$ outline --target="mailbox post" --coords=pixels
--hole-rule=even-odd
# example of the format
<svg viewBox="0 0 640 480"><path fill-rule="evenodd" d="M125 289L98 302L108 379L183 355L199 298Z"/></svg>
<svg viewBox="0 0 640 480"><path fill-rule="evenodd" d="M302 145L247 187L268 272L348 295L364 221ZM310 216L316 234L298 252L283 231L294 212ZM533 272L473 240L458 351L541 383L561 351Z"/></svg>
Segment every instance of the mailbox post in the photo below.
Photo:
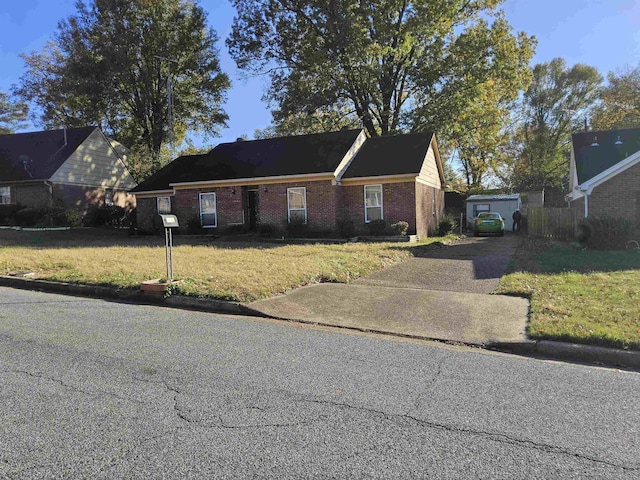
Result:
<svg viewBox="0 0 640 480"><path fill-rule="evenodd" d="M166 268L168 283L171 284L173 277L172 254L172 229L179 227L178 221L176 216L171 214L160 214L165 231Z"/></svg>

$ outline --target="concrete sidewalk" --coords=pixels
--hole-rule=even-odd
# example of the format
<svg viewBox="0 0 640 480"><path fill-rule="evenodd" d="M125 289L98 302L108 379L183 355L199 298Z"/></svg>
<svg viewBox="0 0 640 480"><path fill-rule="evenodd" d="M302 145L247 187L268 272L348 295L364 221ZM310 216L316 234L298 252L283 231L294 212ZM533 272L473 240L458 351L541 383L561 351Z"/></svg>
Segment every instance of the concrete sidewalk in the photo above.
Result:
<svg viewBox="0 0 640 480"><path fill-rule="evenodd" d="M284 296L254 302L246 305L253 310L272 317L407 336L485 346L497 343L527 343L525 332L529 306L528 299L489 294L496 288L516 245L517 237L507 237L471 238L430 252L424 257L413 258L350 284L322 284L297 289Z"/></svg>

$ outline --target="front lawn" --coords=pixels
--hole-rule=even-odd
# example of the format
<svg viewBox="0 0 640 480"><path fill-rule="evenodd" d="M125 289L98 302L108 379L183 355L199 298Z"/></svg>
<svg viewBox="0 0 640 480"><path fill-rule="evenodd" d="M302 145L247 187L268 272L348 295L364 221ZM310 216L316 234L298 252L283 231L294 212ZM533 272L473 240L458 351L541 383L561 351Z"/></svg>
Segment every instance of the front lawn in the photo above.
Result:
<svg viewBox="0 0 640 480"><path fill-rule="evenodd" d="M636 250L622 251L602 251L584 250L567 245L548 241L523 238L520 246L499 286L498 293L529 296L531 300L529 336L535 339L548 339L640 350L640 252Z"/></svg>
<svg viewBox="0 0 640 480"><path fill-rule="evenodd" d="M430 238L418 244L400 243L287 244L256 241L227 241L212 238L174 236L173 260L174 277L184 280L177 288L180 294L246 302L273 296L304 285L320 282L338 282L345 283L400 261L442 242L442 238ZM33 278L126 288L138 288L143 280L166 277L164 237L128 237L124 231L79 229L65 232L35 232L0 230L0 276L33 271Z"/></svg>

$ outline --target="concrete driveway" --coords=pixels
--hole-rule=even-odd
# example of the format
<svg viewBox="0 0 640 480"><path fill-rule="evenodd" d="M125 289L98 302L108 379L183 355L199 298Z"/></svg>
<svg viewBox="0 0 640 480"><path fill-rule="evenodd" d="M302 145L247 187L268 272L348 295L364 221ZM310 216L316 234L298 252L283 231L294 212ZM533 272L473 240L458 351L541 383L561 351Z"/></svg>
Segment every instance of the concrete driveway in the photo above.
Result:
<svg viewBox="0 0 640 480"><path fill-rule="evenodd" d="M455 244L431 251L422 257L414 257L400 264L387 268L349 284L320 284L295 290L284 296L253 302L247 306L262 314L285 319L424 338L481 345L524 342L529 303L527 299L491 294L496 288L517 245L518 237L508 235L504 237L467 238Z"/></svg>

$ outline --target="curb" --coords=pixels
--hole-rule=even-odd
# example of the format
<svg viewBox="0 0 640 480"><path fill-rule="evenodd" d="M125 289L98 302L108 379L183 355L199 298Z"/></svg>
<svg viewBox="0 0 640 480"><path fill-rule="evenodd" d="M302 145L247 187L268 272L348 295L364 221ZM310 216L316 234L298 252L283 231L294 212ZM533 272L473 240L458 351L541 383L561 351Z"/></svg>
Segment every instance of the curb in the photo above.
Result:
<svg viewBox="0 0 640 480"><path fill-rule="evenodd" d="M618 349L582 344L545 340L527 340L520 343L496 343L485 346L489 349L519 355L578 362L603 366L627 368L640 370L640 351L635 351Z"/></svg>
<svg viewBox="0 0 640 480"><path fill-rule="evenodd" d="M253 315L256 313L237 302L231 302L218 300L176 295L165 297L159 294L146 293L133 289L117 289L109 287L48 281L15 277L0 276L0 286L22 289L81 296L86 297L115 300L149 305L196 310L214 313L221 313L243 315Z"/></svg>
<svg viewBox="0 0 640 480"><path fill-rule="evenodd" d="M266 314L238 302L234 302L203 298L174 295L167 297L157 294L145 293L132 289L116 289L108 287L66 283L16 277L0 276L0 286L22 289L121 301L141 304L225 314L241 315L268 318L296 323L345 329L355 331L444 343L460 345L460 343L418 335L399 334L394 332L367 328L339 326L326 322L284 319ZM545 340L525 340L511 343L498 342L487 344L464 344L470 347L487 349L517 355L538 357L615 367L629 368L640 370L640 351L632 351L595 346Z"/></svg>

